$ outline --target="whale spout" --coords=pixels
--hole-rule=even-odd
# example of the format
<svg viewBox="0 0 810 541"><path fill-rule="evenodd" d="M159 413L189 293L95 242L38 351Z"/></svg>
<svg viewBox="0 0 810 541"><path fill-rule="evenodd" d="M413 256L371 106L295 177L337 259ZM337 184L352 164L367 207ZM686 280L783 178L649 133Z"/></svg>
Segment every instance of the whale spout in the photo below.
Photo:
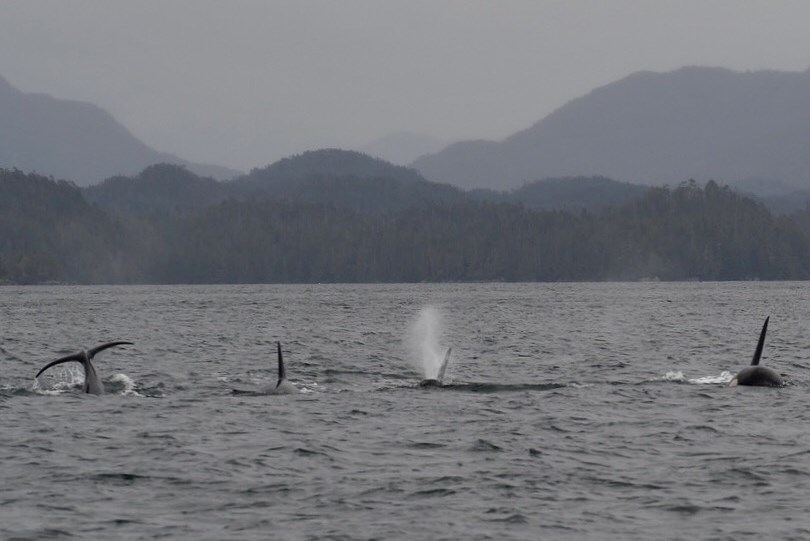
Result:
<svg viewBox="0 0 810 541"><path fill-rule="evenodd" d="M452 348L448 348L445 356L437 374L437 378L430 378L421 380L419 384L420 387L439 387L443 386L443 380L450 357Z"/></svg>

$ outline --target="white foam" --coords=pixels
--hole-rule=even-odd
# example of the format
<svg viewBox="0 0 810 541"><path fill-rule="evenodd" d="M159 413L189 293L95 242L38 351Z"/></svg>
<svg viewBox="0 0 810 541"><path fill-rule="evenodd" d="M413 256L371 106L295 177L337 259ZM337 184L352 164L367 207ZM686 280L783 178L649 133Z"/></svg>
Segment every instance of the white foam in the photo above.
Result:
<svg viewBox="0 0 810 541"><path fill-rule="evenodd" d="M78 386L82 386L85 378L83 366L77 364L66 364L49 370L49 376L56 381L50 388L44 389L40 386L39 379L35 377L31 390L40 394L51 395L55 395L72 391Z"/></svg>
<svg viewBox="0 0 810 541"><path fill-rule="evenodd" d="M669 371L663 376L662 380L666 381L686 383L702 385L703 384L728 384L732 379L734 375L727 371L720 372L721 374L714 376L707 376L687 379L681 371Z"/></svg>
<svg viewBox="0 0 810 541"><path fill-rule="evenodd" d="M135 383L127 374L119 373L114 375L109 379L113 382L124 384L124 388L120 394L126 396L136 396L140 397L144 396L135 391Z"/></svg>
<svg viewBox="0 0 810 541"><path fill-rule="evenodd" d="M690 378L689 383L698 384L727 384L733 379L734 375L727 371L723 371L720 375L714 376L707 376L699 378L691 379Z"/></svg>

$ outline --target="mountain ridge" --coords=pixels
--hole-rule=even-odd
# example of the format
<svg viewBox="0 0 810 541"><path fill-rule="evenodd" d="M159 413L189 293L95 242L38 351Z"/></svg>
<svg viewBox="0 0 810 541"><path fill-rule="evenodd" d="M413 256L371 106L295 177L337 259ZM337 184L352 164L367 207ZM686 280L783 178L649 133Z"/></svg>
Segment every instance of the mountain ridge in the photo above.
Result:
<svg viewBox="0 0 810 541"><path fill-rule="evenodd" d="M539 178L598 175L651 185L674 184L690 178L730 183L750 177L774 178L810 188L810 70L799 72L760 71L738 72L722 68L689 66L668 72L641 71L600 87L572 100L537 122L501 141L472 141L455 143L438 153L421 157L410 164L428 179L468 188L512 188Z"/></svg>
<svg viewBox="0 0 810 541"><path fill-rule="evenodd" d="M116 175L133 175L150 165L157 163L173 163L184 166L203 176L225 179L238 175L238 171L214 165L193 163L171 154L155 150L138 139L106 110L88 102L60 99L39 93L24 93L13 86L0 75L0 167L33 171L69 180L80 186L90 185Z"/></svg>

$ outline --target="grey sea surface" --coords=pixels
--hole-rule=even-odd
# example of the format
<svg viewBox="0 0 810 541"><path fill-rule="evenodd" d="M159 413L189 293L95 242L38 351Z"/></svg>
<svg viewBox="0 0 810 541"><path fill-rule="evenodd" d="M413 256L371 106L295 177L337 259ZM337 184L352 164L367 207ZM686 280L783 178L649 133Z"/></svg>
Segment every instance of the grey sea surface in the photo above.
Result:
<svg viewBox="0 0 810 541"><path fill-rule="evenodd" d="M808 539L810 530L810 283L681 283L35 287L0 287L0 484L0 538L10 540L79 539L300 540L489 539ZM34 380L38 368L56 357L112 340L131 340L135 345L106 350L94 362L109 392L99 397L80 393L81 366L56 367ZM784 388L726 387L733 374L750 362L764 318L772 318L762 363L787 376ZM415 346L453 347L446 388L419 388L426 360ZM301 392L295 395L234 395L233 389L256 389L276 381L275 340L282 341L289 378Z"/></svg>

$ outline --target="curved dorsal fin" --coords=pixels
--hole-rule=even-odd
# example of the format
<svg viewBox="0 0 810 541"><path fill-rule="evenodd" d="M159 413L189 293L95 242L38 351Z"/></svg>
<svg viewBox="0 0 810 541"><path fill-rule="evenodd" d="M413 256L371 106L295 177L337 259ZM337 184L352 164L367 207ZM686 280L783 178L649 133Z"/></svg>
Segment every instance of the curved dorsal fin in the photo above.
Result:
<svg viewBox="0 0 810 541"><path fill-rule="evenodd" d="M286 370L284 365L282 351L280 341L277 341L278 368L278 379L277 386L284 380L286 379Z"/></svg>
<svg viewBox="0 0 810 541"><path fill-rule="evenodd" d="M763 325L757 346L751 363L752 366L755 366L759 364L763 349L769 321L769 315L765 321Z"/></svg>
<svg viewBox="0 0 810 541"><path fill-rule="evenodd" d="M452 348L448 348L447 352L441 365L436 379L440 382L442 381L449 361Z"/></svg>

